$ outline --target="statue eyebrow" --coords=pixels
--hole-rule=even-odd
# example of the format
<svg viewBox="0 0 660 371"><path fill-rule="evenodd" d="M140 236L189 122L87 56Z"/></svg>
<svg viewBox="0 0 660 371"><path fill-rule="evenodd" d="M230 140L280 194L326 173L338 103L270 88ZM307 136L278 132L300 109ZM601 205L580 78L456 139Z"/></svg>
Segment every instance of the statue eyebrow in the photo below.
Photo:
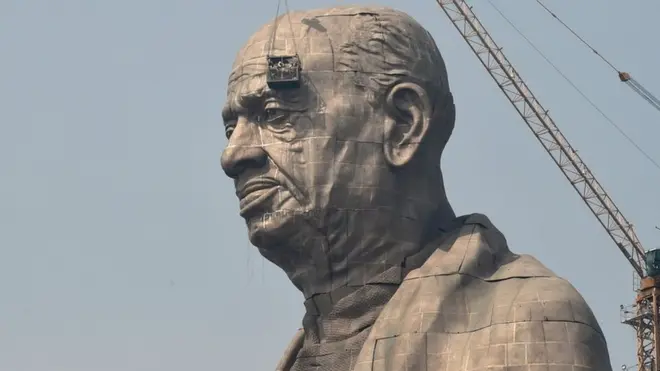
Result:
<svg viewBox="0 0 660 371"><path fill-rule="evenodd" d="M238 111L244 110L244 108L252 106L259 102L263 100L266 94L264 88L259 90L241 95L235 95L231 96L225 105L222 110L222 118L225 123L236 119L238 115Z"/></svg>
<svg viewBox="0 0 660 371"><path fill-rule="evenodd" d="M300 103L303 99L299 91L295 91L279 92L271 89L266 86L243 94L234 93L229 99L222 110L222 117L225 124L231 121L236 120L239 113L261 105L268 99L275 99L287 103L296 104Z"/></svg>
<svg viewBox="0 0 660 371"><path fill-rule="evenodd" d="M271 98L277 98L276 93L272 90L264 87L255 91L250 92L237 96L235 102L238 106L247 108L262 102L266 99Z"/></svg>
<svg viewBox="0 0 660 371"><path fill-rule="evenodd" d="M230 97L229 101L225 105L222 110L222 117L224 122L235 120L240 112L262 104L267 99L275 98L281 101L282 97L274 91L266 87L243 94L237 94L233 97Z"/></svg>
<svg viewBox="0 0 660 371"><path fill-rule="evenodd" d="M235 120L237 116L235 112L231 107L229 103L228 103L223 107L222 112L222 117L223 121L225 124L230 121Z"/></svg>

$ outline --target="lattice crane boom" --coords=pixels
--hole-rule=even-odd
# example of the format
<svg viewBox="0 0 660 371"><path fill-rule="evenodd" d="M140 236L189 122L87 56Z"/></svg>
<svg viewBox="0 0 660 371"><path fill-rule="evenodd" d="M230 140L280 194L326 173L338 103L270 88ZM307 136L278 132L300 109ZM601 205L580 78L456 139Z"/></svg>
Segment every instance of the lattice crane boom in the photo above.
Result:
<svg viewBox="0 0 660 371"><path fill-rule="evenodd" d="M635 232L632 224L627 220L595 177L555 124L548 112L539 102L520 76L485 29L472 10L464 0L436 0L494 80L515 108L536 137L607 232L632 266L639 278L646 277L645 252Z"/></svg>

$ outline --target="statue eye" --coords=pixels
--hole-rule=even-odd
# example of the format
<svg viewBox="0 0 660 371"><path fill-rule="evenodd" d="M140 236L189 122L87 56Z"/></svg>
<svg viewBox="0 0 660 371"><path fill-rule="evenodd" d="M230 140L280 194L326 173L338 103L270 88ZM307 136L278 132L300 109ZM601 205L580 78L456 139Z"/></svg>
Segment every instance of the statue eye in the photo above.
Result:
<svg viewBox="0 0 660 371"><path fill-rule="evenodd" d="M231 136L235 128L233 127L235 126L226 126L225 129L225 134L228 140Z"/></svg>
<svg viewBox="0 0 660 371"><path fill-rule="evenodd" d="M268 108L264 110L263 115L263 121L269 123L279 120L286 116L286 112L284 110L276 108Z"/></svg>

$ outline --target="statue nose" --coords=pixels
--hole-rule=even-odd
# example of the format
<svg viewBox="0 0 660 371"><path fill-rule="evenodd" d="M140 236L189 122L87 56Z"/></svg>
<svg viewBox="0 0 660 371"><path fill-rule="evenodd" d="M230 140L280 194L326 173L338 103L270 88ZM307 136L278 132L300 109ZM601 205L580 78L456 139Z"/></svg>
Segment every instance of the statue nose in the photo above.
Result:
<svg viewBox="0 0 660 371"><path fill-rule="evenodd" d="M267 154L263 149L260 141L260 137L257 128L239 120L239 121L230 138L227 146L223 152L221 158L221 165L226 175L232 178L236 178L248 168L261 168L267 164Z"/></svg>

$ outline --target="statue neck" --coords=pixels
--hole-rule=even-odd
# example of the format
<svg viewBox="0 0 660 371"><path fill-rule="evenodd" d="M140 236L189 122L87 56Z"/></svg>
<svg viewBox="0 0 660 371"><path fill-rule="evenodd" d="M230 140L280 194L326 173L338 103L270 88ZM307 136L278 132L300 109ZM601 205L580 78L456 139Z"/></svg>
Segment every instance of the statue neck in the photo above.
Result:
<svg viewBox="0 0 660 371"><path fill-rule="evenodd" d="M396 291L407 272L420 266L426 260L416 258L426 253L423 248L443 234L443 229L447 229L456 216L447 204L426 215L426 221L407 219L394 215L359 212L344 213L342 225L346 226L343 231L337 230L315 239L319 244L305 248L311 254L309 260L314 263L287 273L292 281L304 294L306 313L303 323L306 335L306 343L318 343L348 339L359 335L360 331L371 326L384 306ZM413 263L410 256L416 256ZM340 325L351 322L350 326ZM366 306L363 300L369 300Z"/></svg>

